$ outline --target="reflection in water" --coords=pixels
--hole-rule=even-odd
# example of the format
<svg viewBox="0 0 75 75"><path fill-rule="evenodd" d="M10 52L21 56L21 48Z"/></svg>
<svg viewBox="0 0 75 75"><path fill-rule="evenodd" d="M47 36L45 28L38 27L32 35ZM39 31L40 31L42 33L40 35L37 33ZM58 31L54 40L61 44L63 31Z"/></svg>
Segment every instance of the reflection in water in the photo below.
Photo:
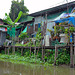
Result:
<svg viewBox="0 0 75 75"><path fill-rule="evenodd" d="M15 64L7 62L4 62L0 61L0 75L75 75L75 69L67 67L68 66L60 66L56 67L58 66L54 67L56 66L51 66L45 67L41 65L27 64L25 65Z"/></svg>

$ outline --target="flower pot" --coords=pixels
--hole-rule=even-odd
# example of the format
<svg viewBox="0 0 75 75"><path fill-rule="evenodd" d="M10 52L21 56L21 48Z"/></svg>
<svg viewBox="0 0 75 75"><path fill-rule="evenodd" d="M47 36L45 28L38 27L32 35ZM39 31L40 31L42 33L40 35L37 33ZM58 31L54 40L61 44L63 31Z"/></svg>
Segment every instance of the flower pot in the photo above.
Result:
<svg viewBox="0 0 75 75"><path fill-rule="evenodd" d="M61 37L60 43L67 43L68 41L66 34L60 34L60 39Z"/></svg>

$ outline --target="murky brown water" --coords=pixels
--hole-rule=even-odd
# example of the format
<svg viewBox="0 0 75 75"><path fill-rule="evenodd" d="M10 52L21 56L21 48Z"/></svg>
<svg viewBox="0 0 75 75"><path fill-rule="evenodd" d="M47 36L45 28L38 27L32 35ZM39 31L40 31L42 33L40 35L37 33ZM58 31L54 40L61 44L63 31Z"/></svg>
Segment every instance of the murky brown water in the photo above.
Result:
<svg viewBox="0 0 75 75"><path fill-rule="evenodd" d="M66 66L57 66L59 67L51 66L46 67L39 65L29 64L23 65L17 64L19 65L7 62L4 62L0 61L0 75L75 75L75 69L70 68Z"/></svg>

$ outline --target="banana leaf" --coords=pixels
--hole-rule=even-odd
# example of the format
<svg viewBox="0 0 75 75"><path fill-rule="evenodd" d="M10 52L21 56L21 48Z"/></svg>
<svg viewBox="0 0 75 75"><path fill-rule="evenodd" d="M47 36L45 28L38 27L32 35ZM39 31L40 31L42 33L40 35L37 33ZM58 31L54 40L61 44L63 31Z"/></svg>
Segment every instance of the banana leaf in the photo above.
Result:
<svg viewBox="0 0 75 75"><path fill-rule="evenodd" d="M3 20L4 23L6 23L11 26L13 24L11 23L10 22L10 21Z"/></svg>
<svg viewBox="0 0 75 75"><path fill-rule="evenodd" d="M11 27L7 25L0 25L0 27L9 28Z"/></svg>
<svg viewBox="0 0 75 75"><path fill-rule="evenodd" d="M19 18L20 19L22 15L22 11L20 11L17 18L15 20L13 24L14 25L17 21L18 23Z"/></svg>
<svg viewBox="0 0 75 75"><path fill-rule="evenodd" d="M19 24L14 26L16 27L16 28L20 26L21 26L21 27L25 25L21 25Z"/></svg>
<svg viewBox="0 0 75 75"><path fill-rule="evenodd" d="M3 19L3 23L4 22L8 24L13 26L14 27L15 27L15 23L19 21L18 20L21 18L22 12L23 11L20 11L17 18L16 18L14 22L12 21L9 15L8 16L6 12L5 15L5 17L7 18Z"/></svg>
<svg viewBox="0 0 75 75"><path fill-rule="evenodd" d="M13 24L13 22L10 17L10 16L6 14L8 13L5 13L5 17L6 17L3 21L8 24L11 25Z"/></svg>

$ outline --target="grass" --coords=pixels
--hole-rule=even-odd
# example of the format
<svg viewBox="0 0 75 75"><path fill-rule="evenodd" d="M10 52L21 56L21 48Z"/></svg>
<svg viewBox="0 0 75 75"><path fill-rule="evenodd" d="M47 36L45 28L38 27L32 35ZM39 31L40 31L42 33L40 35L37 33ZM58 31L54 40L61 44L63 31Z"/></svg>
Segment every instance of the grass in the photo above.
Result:
<svg viewBox="0 0 75 75"><path fill-rule="evenodd" d="M29 63L36 64L40 64L45 66L52 65L46 62L45 64L44 62L39 59L41 58L37 59L36 59L32 57L30 58L31 57L26 57L18 55L10 55L0 54L0 59L1 61L10 62L18 64L24 64Z"/></svg>

